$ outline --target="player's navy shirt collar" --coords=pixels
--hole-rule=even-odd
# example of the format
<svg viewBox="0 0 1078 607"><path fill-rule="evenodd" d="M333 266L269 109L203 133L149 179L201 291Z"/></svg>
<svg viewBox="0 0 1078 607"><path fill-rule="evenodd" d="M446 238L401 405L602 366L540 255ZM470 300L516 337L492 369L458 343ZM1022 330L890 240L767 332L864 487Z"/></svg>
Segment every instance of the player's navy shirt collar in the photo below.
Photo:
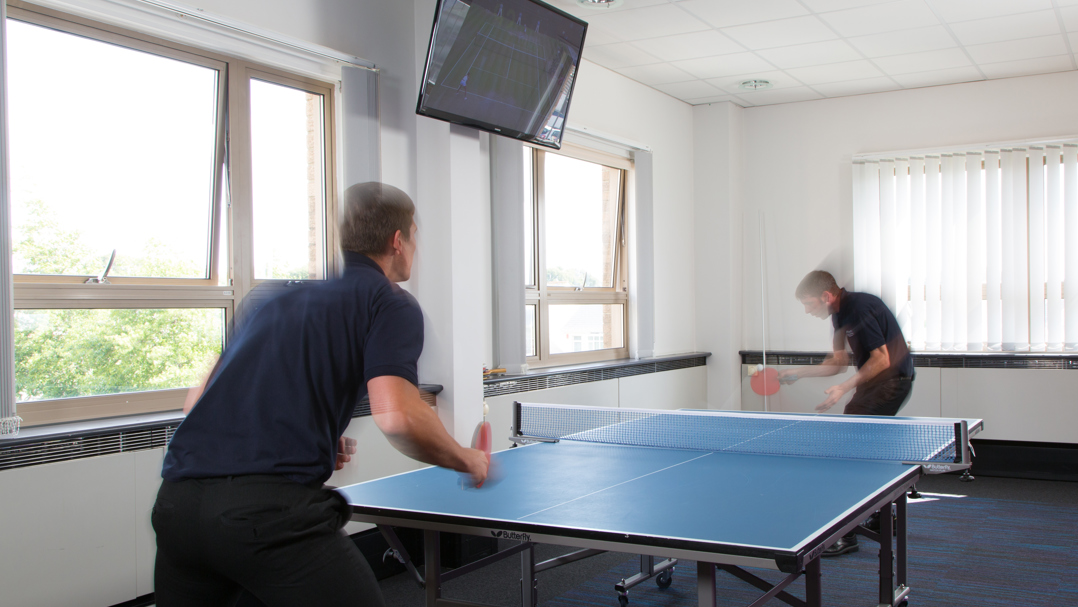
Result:
<svg viewBox="0 0 1078 607"><path fill-rule="evenodd" d="M345 250L342 252L345 265L345 272L365 266L373 267L384 276L385 272L378 263L371 258L363 254L356 252Z"/></svg>

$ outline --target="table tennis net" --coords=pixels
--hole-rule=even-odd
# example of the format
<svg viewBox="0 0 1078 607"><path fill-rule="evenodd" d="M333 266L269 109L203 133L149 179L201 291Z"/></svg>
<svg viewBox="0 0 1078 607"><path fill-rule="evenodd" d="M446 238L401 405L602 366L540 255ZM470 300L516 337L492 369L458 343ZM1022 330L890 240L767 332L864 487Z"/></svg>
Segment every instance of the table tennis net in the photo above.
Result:
<svg viewBox="0 0 1078 607"><path fill-rule="evenodd" d="M568 440L607 444L755 454L910 462L930 462L951 463L961 461L966 438L955 439L961 432L954 420L875 418L734 412L673 411L587 407L563 405L517 403L515 434L523 439Z"/></svg>

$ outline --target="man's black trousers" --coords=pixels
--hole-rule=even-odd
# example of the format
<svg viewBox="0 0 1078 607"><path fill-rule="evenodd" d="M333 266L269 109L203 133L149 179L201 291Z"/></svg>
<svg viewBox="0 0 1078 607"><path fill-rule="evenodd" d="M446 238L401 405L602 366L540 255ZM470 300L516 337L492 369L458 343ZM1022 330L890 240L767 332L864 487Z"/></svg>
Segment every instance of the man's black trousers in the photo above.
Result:
<svg viewBox="0 0 1078 607"><path fill-rule="evenodd" d="M160 607L233 606L245 590L269 607L313 605L326 606L385 606L375 576L356 545L340 530L350 517L350 508L337 492L307 487L282 477L258 475L162 482L151 519L158 538L155 577L156 604Z"/></svg>

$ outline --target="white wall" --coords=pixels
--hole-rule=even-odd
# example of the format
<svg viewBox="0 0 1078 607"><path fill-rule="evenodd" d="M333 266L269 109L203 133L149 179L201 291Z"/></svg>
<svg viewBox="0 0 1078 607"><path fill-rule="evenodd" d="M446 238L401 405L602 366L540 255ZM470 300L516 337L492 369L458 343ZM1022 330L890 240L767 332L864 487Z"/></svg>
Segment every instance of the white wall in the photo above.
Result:
<svg viewBox="0 0 1078 607"><path fill-rule="evenodd" d="M1078 93L1078 72L1072 72L961 84L746 109L744 113L744 209L743 349L760 349L763 344L761 336L759 211L764 212L767 267L769 349L826 350L830 347L828 323L805 315L792 292L806 272L818 268L831 270L840 282L852 283L852 208L851 161L854 154L939 147L1078 134L1078 112L1073 101Z"/></svg>
<svg viewBox="0 0 1078 607"><path fill-rule="evenodd" d="M585 127L647 145L653 150L654 192L654 247L655 355L689 352L697 350L695 324L693 225L693 116L691 106L588 61L583 60L567 119L568 126Z"/></svg>

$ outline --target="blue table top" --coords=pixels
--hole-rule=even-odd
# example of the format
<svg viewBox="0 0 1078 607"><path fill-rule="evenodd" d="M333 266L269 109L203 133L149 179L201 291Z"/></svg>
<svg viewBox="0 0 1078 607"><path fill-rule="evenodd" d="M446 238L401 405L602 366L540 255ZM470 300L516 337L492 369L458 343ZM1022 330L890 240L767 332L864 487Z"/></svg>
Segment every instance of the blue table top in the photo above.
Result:
<svg viewBox="0 0 1078 607"><path fill-rule="evenodd" d="M345 487L339 489L362 520L363 514L546 533L556 532L570 536L624 537L643 544L681 545L696 550L736 551L739 547L793 554L825 539L878 496L919 475L918 466L891 462L748 454L599 444L564 440L558 443L540 443L494 453L493 464L500 480L478 489L464 487L459 473L434 467Z"/></svg>

